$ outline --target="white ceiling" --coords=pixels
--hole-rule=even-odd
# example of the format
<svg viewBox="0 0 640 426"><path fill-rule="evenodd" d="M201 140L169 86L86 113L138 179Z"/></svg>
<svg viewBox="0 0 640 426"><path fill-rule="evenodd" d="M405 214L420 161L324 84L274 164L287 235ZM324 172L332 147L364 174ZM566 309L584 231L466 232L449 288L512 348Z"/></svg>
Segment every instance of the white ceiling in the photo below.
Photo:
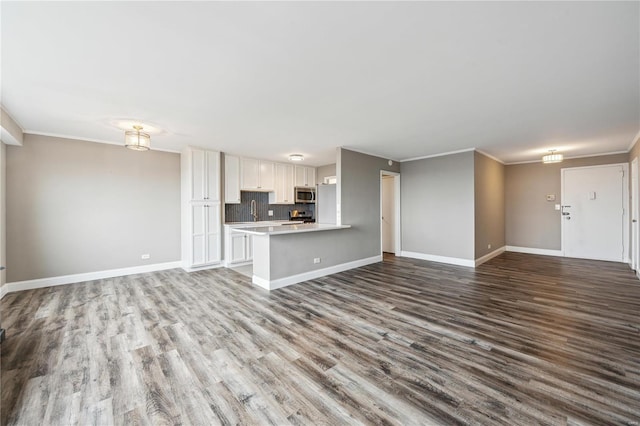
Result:
<svg viewBox="0 0 640 426"><path fill-rule="evenodd" d="M100 2L1 2L2 58L2 104L26 131L120 143L124 134L110 124L114 119L133 118L159 125L165 132L151 137L154 148L177 150L189 144L255 157L284 160L289 153L305 153L307 164L320 165L335 162L335 148L340 146L399 160L476 147L506 162L536 160L549 148L559 148L567 157L627 150L640 128L640 3L516 2L489 3L383 2L269 3L231 2Z"/></svg>

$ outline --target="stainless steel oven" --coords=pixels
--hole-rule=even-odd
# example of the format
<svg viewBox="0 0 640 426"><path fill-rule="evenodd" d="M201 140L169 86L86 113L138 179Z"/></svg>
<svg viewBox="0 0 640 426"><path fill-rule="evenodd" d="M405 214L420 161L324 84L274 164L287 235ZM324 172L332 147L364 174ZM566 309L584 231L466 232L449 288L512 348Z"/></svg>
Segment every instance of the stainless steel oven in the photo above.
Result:
<svg viewBox="0 0 640 426"><path fill-rule="evenodd" d="M316 203L316 187L295 187L294 191L295 193L295 203Z"/></svg>

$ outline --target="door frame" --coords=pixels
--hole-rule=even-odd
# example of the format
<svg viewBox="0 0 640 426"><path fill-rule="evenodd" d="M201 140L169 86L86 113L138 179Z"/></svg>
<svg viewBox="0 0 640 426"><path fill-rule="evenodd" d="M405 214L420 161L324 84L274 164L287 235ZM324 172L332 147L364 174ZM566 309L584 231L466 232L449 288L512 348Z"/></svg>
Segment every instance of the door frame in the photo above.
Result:
<svg viewBox="0 0 640 426"><path fill-rule="evenodd" d="M631 255L630 257L632 269L637 272L640 266L640 224L638 221L639 217L638 202L638 178L639 180L638 171L638 157L635 157L631 163L631 172L630 176L631 180L631 188L630 201L631 205L630 210L632 222L631 223Z"/></svg>
<svg viewBox="0 0 640 426"><path fill-rule="evenodd" d="M608 164L588 166L561 168L561 206L564 206L565 202L565 171L580 169L591 169L617 166L621 166L624 174L623 179L623 219L623 252L621 262L626 263L630 263L629 252L630 219L629 204L629 163L615 163L613 164ZM565 222L562 215L560 215L561 227L561 248L562 256L566 256L565 251Z"/></svg>
<svg viewBox="0 0 640 426"><path fill-rule="evenodd" d="M380 170L379 186L380 196L379 210L380 226L380 255L383 256L383 226L382 219L383 197L383 193L382 182L383 176L392 176L394 179L394 214L395 218L394 229L395 239L394 243L395 255L400 257L401 249L401 219L400 214L401 210L400 187L400 173L384 170Z"/></svg>

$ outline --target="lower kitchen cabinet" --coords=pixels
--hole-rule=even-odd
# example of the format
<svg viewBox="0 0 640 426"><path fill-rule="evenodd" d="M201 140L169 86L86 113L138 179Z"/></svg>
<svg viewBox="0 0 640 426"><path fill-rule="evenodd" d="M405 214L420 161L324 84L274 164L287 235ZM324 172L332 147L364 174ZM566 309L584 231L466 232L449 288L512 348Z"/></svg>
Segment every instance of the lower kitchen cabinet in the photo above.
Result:
<svg viewBox="0 0 640 426"><path fill-rule="evenodd" d="M251 262L253 258L253 236L234 231L232 227L225 226L225 265L233 265Z"/></svg>

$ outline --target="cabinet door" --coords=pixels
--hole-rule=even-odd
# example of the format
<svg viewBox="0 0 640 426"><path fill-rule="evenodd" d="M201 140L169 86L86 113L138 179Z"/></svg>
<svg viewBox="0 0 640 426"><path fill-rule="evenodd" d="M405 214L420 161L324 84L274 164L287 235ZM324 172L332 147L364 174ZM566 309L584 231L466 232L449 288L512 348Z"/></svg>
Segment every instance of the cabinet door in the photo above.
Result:
<svg viewBox="0 0 640 426"><path fill-rule="evenodd" d="M233 156L225 155L225 203L236 204L240 203L240 161L239 157Z"/></svg>
<svg viewBox="0 0 640 426"><path fill-rule="evenodd" d="M266 161L260 161L260 180L259 187L261 191L271 191L275 190L275 163Z"/></svg>
<svg viewBox="0 0 640 426"><path fill-rule="evenodd" d="M205 200L216 201L220 201L220 183L219 179L220 173L220 169L219 165L220 161L220 156L219 152L207 151L205 153L205 162L206 166L205 173L205 177L206 185L204 197Z"/></svg>
<svg viewBox="0 0 640 426"><path fill-rule="evenodd" d="M246 190L255 190L259 188L260 172L260 161L258 160L242 158L241 163L241 189Z"/></svg>
<svg viewBox="0 0 640 426"><path fill-rule="evenodd" d="M307 186L311 186L312 187L316 185L316 169L312 167L307 167L306 174L306 180Z"/></svg>
<svg viewBox="0 0 640 426"><path fill-rule="evenodd" d="M234 263L241 262L246 260L246 254L245 235L241 233L236 233L232 231L230 238L231 247L230 252L230 256L229 263Z"/></svg>
<svg viewBox="0 0 640 426"><path fill-rule="evenodd" d="M191 265L195 266L205 264L206 258L207 233L206 226L207 217L206 210L207 210L204 205L193 205L191 208L192 221L191 240Z"/></svg>
<svg viewBox="0 0 640 426"><path fill-rule="evenodd" d="M285 165L286 169L285 170L283 185L283 203L294 204L295 199L294 198L294 167L291 165Z"/></svg>
<svg viewBox="0 0 640 426"><path fill-rule="evenodd" d="M220 204L216 203L217 204L209 204L205 205L206 225L206 263L213 263L221 261L220 245Z"/></svg>
<svg viewBox="0 0 640 426"><path fill-rule="evenodd" d="M190 200L204 200L206 195L206 153L204 150L192 149L190 150L191 160L191 189Z"/></svg>
<svg viewBox="0 0 640 426"><path fill-rule="evenodd" d="M253 235L245 235L245 241L246 247L245 258L248 262L249 261L253 259Z"/></svg>
<svg viewBox="0 0 640 426"><path fill-rule="evenodd" d="M298 187L299 186L305 186L306 182L306 168L303 166L297 166L296 164L295 169L295 182L294 186Z"/></svg>

